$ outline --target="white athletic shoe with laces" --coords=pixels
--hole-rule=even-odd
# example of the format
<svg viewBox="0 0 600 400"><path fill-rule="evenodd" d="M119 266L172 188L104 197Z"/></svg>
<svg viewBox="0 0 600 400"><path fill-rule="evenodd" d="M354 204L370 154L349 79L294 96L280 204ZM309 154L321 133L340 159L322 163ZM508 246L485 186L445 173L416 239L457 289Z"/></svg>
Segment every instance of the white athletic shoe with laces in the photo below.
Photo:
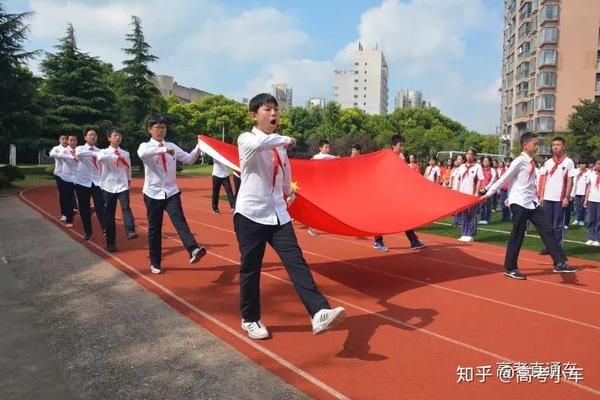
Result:
<svg viewBox="0 0 600 400"><path fill-rule="evenodd" d="M269 333L266 327L260 320L255 322L246 322L242 318L241 324L241 328L248 333L249 338L260 340L269 338Z"/></svg>
<svg viewBox="0 0 600 400"><path fill-rule="evenodd" d="M329 329L346 318L346 310L342 307L337 307L333 309L323 309L319 311L313 316L312 321L312 326L313 334L316 335L324 331Z"/></svg>

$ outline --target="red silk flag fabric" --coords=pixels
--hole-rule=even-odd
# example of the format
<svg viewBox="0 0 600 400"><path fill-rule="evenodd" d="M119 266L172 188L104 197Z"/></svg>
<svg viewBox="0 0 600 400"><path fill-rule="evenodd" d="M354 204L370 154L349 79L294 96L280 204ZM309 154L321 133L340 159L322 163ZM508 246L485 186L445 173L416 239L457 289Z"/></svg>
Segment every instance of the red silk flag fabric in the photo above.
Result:
<svg viewBox="0 0 600 400"><path fill-rule="evenodd" d="M479 198L457 192L431 182L421 175L413 172L403 160L389 149L354 157L319 160L309 160L291 159L292 181L296 189L296 198L288 210L295 220L321 231L350 236L369 236L402 232L425 225L477 204ZM201 150L239 172L239 158L236 147L202 135L200 146Z"/></svg>

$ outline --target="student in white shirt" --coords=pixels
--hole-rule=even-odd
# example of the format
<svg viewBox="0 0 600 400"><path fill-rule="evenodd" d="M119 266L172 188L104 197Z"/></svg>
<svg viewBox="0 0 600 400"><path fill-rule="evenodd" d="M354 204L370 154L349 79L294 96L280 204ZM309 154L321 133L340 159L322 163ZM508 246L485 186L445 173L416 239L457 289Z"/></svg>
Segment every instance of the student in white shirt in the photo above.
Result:
<svg viewBox="0 0 600 400"><path fill-rule="evenodd" d="M68 146L55 153L55 158L61 161L61 174L62 194L64 203L65 221L65 226L68 228L73 228L73 221L74 209L76 208L75 195L75 190L76 174L78 162L76 155L76 151L78 139L76 135L69 135L67 139Z"/></svg>
<svg viewBox="0 0 600 400"><path fill-rule="evenodd" d="M197 145L189 154L174 144L164 141L167 131L167 121L162 115L152 114L147 121L147 128L151 138L148 142L141 143L138 149L138 156L143 161L145 176L143 188L144 200L147 210L150 271L155 274L160 274L164 272L161 264L162 244L162 229L164 212L167 212L185 248L190 256L190 263L197 263L206 253L206 249L198 244L191 232L184 215L181 200L181 194L176 181L176 162L180 161L186 164L194 164L200 156L201 152Z"/></svg>
<svg viewBox="0 0 600 400"><path fill-rule="evenodd" d="M584 205L588 210L588 240L585 245L600 247L600 160L596 160L594 170L589 171L589 180L587 186Z"/></svg>
<svg viewBox="0 0 600 400"><path fill-rule="evenodd" d="M49 153L50 157L54 158L55 162L55 165L53 173L57 184L57 188L59 195L59 204L61 213L60 222L66 222L66 203L64 187L62 175L63 175L63 162L61 158L57 157L59 153L60 153L68 147L68 135L64 134L60 134L58 138L58 145L54 146Z"/></svg>
<svg viewBox="0 0 600 400"><path fill-rule="evenodd" d="M438 184L440 183L441 176L441 172L439 166L437 165L437 161L436 157L432 156L429 160L428 164L429 164L425 170L425 178L433 183Z"/></svg>
<svg viewBox="0 0 600 400"><path fill-rule="evenodd" d="M461 165L458 170L459 186L459 191L466 194L478 196L480 191L480 185L484 178L482 168L480 164L476 162L477 153L473 148L466 151L466 160L465 164ZM461 213L461 231L462 235L458 240L462 242L470 242L474 241L477 229L477 217L478 205L475 205Z"/></svg>
<svg viewBox="0 0 600 400"><path fill-rule="evenodd" d="M493 166L491 157L485 155L481 162L482 170L484 178L480 185L480 189L482 189L489 185L494 183L497 178L496 170ZM480 206L479 204L480 218L479 224L484 225L488 225L491 221L491 217L493 201L482 204Z"/></svg>
<svg viewBox="0 0 600 400"><path fill-rule="evenodd" d="M268 243L275 249L288 273L291 281L311 318L313 334L317 334L328 329L345 318L346 310L340 306L332 310L327 300L318 290L298 243L284 197L288 195L288 202L293 201L294 193L291 184L291 171L286 148L296 145L295 139L273 133L277 127L279 119L278 105L276 99L268 94L259 94L250 100L249 109L256 126L249 132L242 133L238 138L242 185L238 194L234 219L234 227L241 254L240 279L240 302L242 318L241 326L252 339L267 339L270 333L261 321L260 292L260 275L265 248Z"/></svg>
<svg viewBox="0 0 600 400"><path fill-rule="evenodd" d="M338 158L335 156L330 154L330 145L329 141L325 139L321 139L318 144L319 148L319 153L315 154L311 159L318 160L322 160ZM312 236L317 236L318 232L309 226L307 232Z"/></svg>
<svg viewBox="0 0 600 400"><path fill-rule="evenodd" d="M572 225L584 226L585 224L586 209L583 205L585 198L587 186L589 182L589 175L590 171L588 171L586 162L580 160L578 164L580 168L574 172L573 181L572 197L574 197L574 205L576 213L576 218Z"/></svg>
<svg viewBox="0 0 600 400"><path fill-rule="evenodd" d="M508 243L504 265L506 276L515 279L523 280L527 277L519 271L517 261L524 237L528 220L533 223L542 240L548 249L554 264L553 271L557 273L570 273L578 270L568 265L566 261L567 259L560 245L554 236L552 226L545 216L536 194L535 181L535 162L532 157L538 152L538 140L536 135L532 133L525 133L520 137L523 153L511 162L510 166L506 171L496 182L486 189L486 194L480 198L482 202L488 201L505 182L509 183L508 202L510 206L513 218L513 226Z"/></svg>
<svg viewBox="0 0 600 400"><path fill-rule="evenodd" d="M546 216L552 224L554 231L555 238L562 246L564 238L564 219L565 211L569 204L575 170L573 161L565 155L565 140L561 137L555 137L551 143L553 157L545 162L543 167L540 172L541 176L540 183L541 202ZM548 250L544 248L540 253L543 254L548 254Z"/></svg>
<svg viewBox="0 0 600 400"><path fill-rule="evenodd" d="M235 207L235 197L232 190L230 181L228 167L213 158L212 181L212 210L214 214L220 214L219 205L219 197L221 186L224 186L231 210L234 211Z"/></svg>
<svg viewBox="0 0 600 400"><path fill-rule="evenodd" d="M78 200L80 215L85 233L84 240L91 240L93 233L91 217L90 198L92 198L94 203L94 210L101 228L105 232L104 200L100 186L101 166L96 158L100 150L95 146L97 142L97 134L95 130L91 129L85 133L84 139L86 143L76 148L76 156L78 161L76 175L76 184L75 186Z"/></svg>
<svg viewBox="0 0 600 400"><path fill-rule="evenodd" d="M97 158L102 167L100 185L103 191L103 196L105 204L106 247L109 252L117 252L116 243L116 234L115 215L117 200L119 201L121 207L126 236L129 240L137 237L135 230L135 221L130 207L129 184L131 177L131 160L128 152L120 148L123 134L121 128L113 128L108 136L109 147L100 151Z"/></svg>
<svg viewBox="0 0 600 400"><path fill-rule="evenodd" d="M451 172L450 181L450 188L453 190L458 191L460 182L459 172L459 168L464 162L463 156L459 154L456 157L454 161L454 167ZM461 226L461 213L458 213L453 216L453 225L459 227Z"/></svg>

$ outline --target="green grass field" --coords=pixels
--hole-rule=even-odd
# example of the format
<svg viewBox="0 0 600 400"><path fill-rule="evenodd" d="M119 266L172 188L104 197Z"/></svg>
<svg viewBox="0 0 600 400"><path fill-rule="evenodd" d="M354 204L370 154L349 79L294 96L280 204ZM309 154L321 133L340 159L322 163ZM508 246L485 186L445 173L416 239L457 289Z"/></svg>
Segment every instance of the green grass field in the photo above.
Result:
<svg viewBox="0 0 600 400"><path fill-rule="evenodd" d="M564 247L566 255L569 256L600 261L600 248L583 245L587 240L587 227L575 227L569 226L569 230L566 231ZM512 226L512 222L501 222L501 213L499 209L497 213L492 213L492 220L491 224L485 225L478 225L476 240L478 242L490 243L505 247L507 243ZM452 222L452 218L448 218L420 229L417 231L448 237L452 237L457 239L461 236L460 232L460 228L451 226ZM541 250L542 242L534 227L530 223L530 228L524 241L523 248L528 250L537 251Z"/></svg>

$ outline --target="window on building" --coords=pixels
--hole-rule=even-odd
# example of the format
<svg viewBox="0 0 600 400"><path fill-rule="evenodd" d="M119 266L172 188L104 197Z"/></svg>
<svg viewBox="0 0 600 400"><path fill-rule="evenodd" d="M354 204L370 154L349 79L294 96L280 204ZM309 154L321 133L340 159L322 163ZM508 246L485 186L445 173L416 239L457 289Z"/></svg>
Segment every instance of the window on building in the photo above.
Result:
<svg viewBox="0 0 600 400"><path fill-rule="evenodd" d="M558 4L546 4L541 8L540 13L539 20L540 24L542 24L548 21L558 21L559 17L559 8Z"/></svg>
<svg viewBox="0 0 600 400"><path fill-rule="evenodd" d="M362 104L365 106L368 104L366 102Z"/></svg>
<svg viewBox="0 0 600 400"><path fill-rule="evenodd" d="M364 74L367 74L367 71L365 69Z"/></svg>
<svg viewBox="0 0 600 400"><path fill-rule="evenodd" d="M359 89L358 87L354 87L354 89L355 91Z"/></svg>
<svg viewBox="0 0 600 400"><path fill-rule="evenodd" d="M597 69L600 70L600 51L598 51L597 56Z"/></svg>
<svg viewBox="0 0 600 400"><path fill-rule="evenodd" d="M353 103L354 106L358 106L358 103Z"/></svg>
<svg viewBox="0 0 600 400"><path fill-rule="evenodd" d="M357 62L356 61L354 65L356 66L359 66L359 63Z"/></svg>
<svg viewBox="0 0 600 400"><path fill-rule="evenodd" d="M365 84L367 81L367 79L364 79Z"/></svg>
<svg viewBox="0 0 600 400"><path fill-rule="evenodd" d="M597 73L596 76L596 86L595 88L596 92L600 92L600 73Z"/></svg>
<svg viewBox="0 0 600 400"><path fill-rule="evenodd" d="M367 63L365 61L364 65L367 66Z"/></svg>
<svg viewBox="0 0 600 400"><path fill-rule="evenodd" d="M554 130L554 117L544 116L542 117L537 117L535 120L535 128L536 132L553 132Z"/></svg>
<svg viewBox="0 0 600 400"><path fill-rule="evenodd" d="M534 100L532 99L527 102L527 111L529 114L533 113L534 109Z"/></svg>
<svg viewBox="0 0 600 400"><path fill-rule="evenodd" d="M546 27L541 29L539 33L538 40L539 45L548 44L548 43L553 44L558 42L558 28L556 27Z"/></svg>
<svg viewBox="0 0 600 400"><path fill-rule="evenodd" d="M556 65L557 52L556 49L545 49L540 51L538 55L538 61L537 63L538 67L541 67L549 65Z"/></svg>
<svg viewBox="0 0 600 400"><path fill-rule="evenodd" d="M358 83L358 79L355 79L354 82L357 83Z"/></svg>
<svg viewBox="0 0 600 400"><path fill-rule="evenodd" d="M544 94L537 97L536 98L536 109L537 111L544 110L554 110L555 108L555 95L553 94Z"/></svg>
<svg viewBox="0 0 600 400"><path fill-rule="evenodd" d="M367 94L363 95L364 98L368 97L365 95Z"/></svg>
<svg viewBox="0 0 600 400"><path fill-rule="evenodd" d="M537 86L539 89L546 88L555 88L556 86L556 72L550 71L543 71L545 72L540 72L537 76Z"/></svg>
<svg viewBox="0 0 600 400"><path fill-rule="evenodd" d="M358 95L354 95L354 98L358 98Z"/></svg>

